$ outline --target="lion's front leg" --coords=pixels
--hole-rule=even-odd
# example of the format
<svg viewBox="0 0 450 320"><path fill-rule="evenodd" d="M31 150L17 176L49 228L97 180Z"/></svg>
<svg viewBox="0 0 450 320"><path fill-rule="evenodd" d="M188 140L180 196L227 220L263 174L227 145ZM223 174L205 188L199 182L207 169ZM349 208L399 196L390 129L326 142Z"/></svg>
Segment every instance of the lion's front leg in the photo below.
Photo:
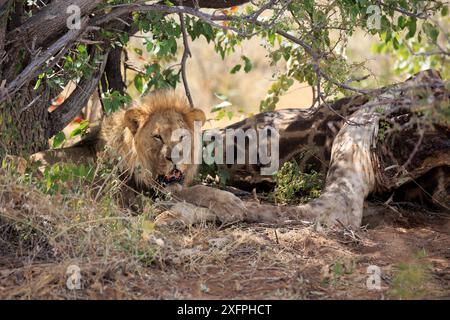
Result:
<svg viewBox="0 0 450 320"><path fill-rule="evenodd" d="M195 186L186 188L181 190L177 195L181 199L198 206L207 208L214 213L218 220L222 223L231 223L238 222L243 220L246 208L241 199L229 192L201 185L197 185Z"/></svg>
<svg viewBox="0 0 450 320"><path fill-rule="evenodd" d="M163 212L158 215L155 219L155 225L159 227L166 226L189 226L195 224L210 222L214 222L216 218L215 214L207 208L201 207L196 206L187 202L176 202L170 209Z"/></svg>
<svg viewBox="0 0 450 320"><path fill-rule="evenodd" d="M177 221L189 225L209 221L218 221L224 224L235 223L243 220L246 208L243 202L236 196L229 192L201 185L190 187L171 190L174 196L185 203L181 202L176 203L169 211L163 213L157 217L155 222L162 225L173 224Z"/></svg>

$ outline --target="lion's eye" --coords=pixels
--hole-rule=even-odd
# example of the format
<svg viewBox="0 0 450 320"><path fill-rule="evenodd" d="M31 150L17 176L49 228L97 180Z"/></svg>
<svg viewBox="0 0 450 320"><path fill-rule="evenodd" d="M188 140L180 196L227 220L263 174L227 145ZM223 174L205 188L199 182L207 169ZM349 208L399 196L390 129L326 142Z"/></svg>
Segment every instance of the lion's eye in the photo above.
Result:
<svg viewBox="0 0 450 320"><path fill-rule="evenodd" d="M153 138L162 142L163 141L162 137L158 134L155 134L154 136L153 134Z"/></svg>

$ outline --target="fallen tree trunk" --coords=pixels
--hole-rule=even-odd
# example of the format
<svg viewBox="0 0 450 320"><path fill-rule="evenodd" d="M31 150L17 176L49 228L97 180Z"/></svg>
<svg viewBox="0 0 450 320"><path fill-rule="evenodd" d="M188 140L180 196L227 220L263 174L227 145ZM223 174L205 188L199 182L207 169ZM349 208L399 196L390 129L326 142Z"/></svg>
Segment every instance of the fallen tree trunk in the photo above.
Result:
<svg viewBox="0 0 450 320"><path fill-rule="evenodd" d="M261 129L265 127L275 128L279 134L279 162L280 166L287 161L295 159L299 165L299 169L303 172L314 170L326 174L328 171L332 145L337 134L344 123L344 119L354 113L358 108L369 100L367 96L360 95L338 100L328 106L322 106L316 109L286 109L261 113L220 130L224 137L227 129L241 130L245 131L249 129ZM251 190L255 187L262 190L273 188L274 184L273 176L261 175L262 164L250 164L248 160L248 147L253 141L245 145L247 150L238 150L241 146L235 145L235 155L241 151L247 156L245 164L237 164L235 160L232 165L219 165L219 169L225 173L228 178L227 183L244 190ZM226 151L224 150L224 158L226 158Z"/></svg>
<svg viewBox="0 0 450 320"><path fill-rule="evenodd" d="M449 209L450 200L449 196L450 178L445 174L450 166L450 127L447 119L443 118L440 111L448 110L449 94L436 72L428 71L419 74L405 82L385 89L379 96L366 102L354 113L348 117L333 141L329 166L324 190L320 197L304 205L293 207L277 207L248 204L247 221L280 221L280 219L313 219L319 224L328 226L338 224L356 227L361 225L363 214L364 201L370 193L391 191L419 178L427 179L426 175L439 169L444 171L442 179L435 182L440 196L434 199L441 207ZM287 153L292 145L280 143L280 149ZM309 123L309 119L297 120L295 126L302 128L302 122ZM257 170L246 172L257 182ZM422 190L426 192L435 194L432 190ZM294 126L294 121L287 126ZM429 179L435 179L433 174Z"/></svg>

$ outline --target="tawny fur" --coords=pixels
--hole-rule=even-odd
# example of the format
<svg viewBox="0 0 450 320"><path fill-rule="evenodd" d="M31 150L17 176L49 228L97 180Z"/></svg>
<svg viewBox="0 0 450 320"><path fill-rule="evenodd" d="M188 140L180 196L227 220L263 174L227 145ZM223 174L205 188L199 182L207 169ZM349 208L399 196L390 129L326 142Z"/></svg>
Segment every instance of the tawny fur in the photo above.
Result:
<svg viewBox="0 0 450 320"><path fill-rule="evenodd" d="M201 110L191 108L186 100L173 92L163 91L146 97L129 109L119 111L104 119L100 130L98 149L105 153L106 158L118 160L119 169L130 176L136 184L149 187L153 186L157 177L168 173L173 167L173 163L169 160L171 149L180 141L171 141L172 132L177 129L188 129L193 137L194 121L205 122L205 115ZM184 185L189 185L192 181L198 167L196 164L187 165L182 164L177 166L184 174ZM159 136L163 139L158 139L154 137Z"/></svg>
<svg viewBox="0 0 450 320"><path fill-rule="evenodd" d="M104 120L100 134L99 149L110 159L117 159L120 170L128 175L138 185L152 188L157 183L156 178L173 170L174 164L170 159L172 150L179 141L172 141L172 133L178 129L184 129L190 132L192 142L194 138L194 121L205 122L205 115L201 110L190 108L186 100L171 92L161 92L144 98L137 106L116 113ZM231 193L201 185L189 187L199 167L193 161L187 164L177 164L176 167L183 173L184 179L183 186L176 184L169 186L170 191L179 199L191 204L176 204L171 210L159 215L155 222L159 226L175 223L193 224L203 221L213 221L218 220L224 223L242 221L245 211L245 207L242 201ZM191 156L194 157L194 143L191 144Z"/></svg>
<svg viewBox="0 0 450 320"><path fill-rule="evenodd" d="M194 121L205 122L205 115L201 110L190 108L186 100L172 92L165 91L153 94L144 98L139 102L127 109L119 111L105 118L101 125L100 133L95 136L95 147L89 157L96 161L100 158L116 161L123 179L129 177L136 186L151 189L156 186L158 177L167 174L173 169L174 165L170 158L171 150L180 141L172 141L172 133L177 129L184 129L189 131L192 139L194 132ZM191 224L206 221L219 221L226 223L242 221L245 211L245 207L242 201L231 193L202 185L190 186L199 165L192 164L176 164L177 168L183 173L184 179L183 185L173 184L167 188L176 198L172 209L161 214L155 219L155 224L159 226L177 223ZM55 149L47 153L41 159L49 159L54 163L62 159L79 159L86 145L64 149L58 157L54 157ZM124 204L128 206L129 202L125 193ZM194 155L194 145L191 143L191 155ZM83 154L82 158L87 159Z"/></svg>

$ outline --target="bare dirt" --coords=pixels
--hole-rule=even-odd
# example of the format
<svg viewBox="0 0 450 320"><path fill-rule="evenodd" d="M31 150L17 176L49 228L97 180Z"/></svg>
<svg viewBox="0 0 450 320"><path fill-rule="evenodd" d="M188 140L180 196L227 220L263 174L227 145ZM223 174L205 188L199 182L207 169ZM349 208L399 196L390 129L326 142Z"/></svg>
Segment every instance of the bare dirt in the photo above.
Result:
<svg viewBox="0 0 450 320"><path fill-rule="evenodd" d="M152 285L157 293L150 296L157 298L173 298L173 289L175 285L179 297L198 299L218 298L237 299L365 299L404 298L450 298L450 222L448 218L427 217L421 216L419 224L415 216L398 219L392 223L383 223L373 229L354 233L350 231L334 231L323 233L313 231L311 227L297 227L281 228L261 226L238 226L222 231L215 231L208 237L206 233L193 238L190 247L209 252L213 256L216 250L227 252L214 263L198 265L194 260L195 272L178 272L176 267L157 272L156 280ZM369 276L367 269L371 264L381 268L381 290L368 290L366 283ZM223 241L223 249L213 249L204 243L211 243L211 236L220 237L216 241ZM162 281L168 272L172 274L171 281ZM190 259L196 258L194 253Z"/></svg>
<svg viewBox="0 0 450 320"><path fill-rule="evenodd" d="M187 230L169 230L153 233L148 241L156 243L155 259L147 266L129 267L125 256L112 263L96 265L87 261L79 262L81 270L81 290L70 290L66 289L67 267L72 261L45 262L23 259L2 260L0 264L0 298L115 299L346 299L450 299L450 217L412 210L404 211L387 209L376 217L377 226L356 231L347 230L315 231L312 226L302 225L282 227L263 225L237 225L225 228L210 225L194 227ZM373 264L381 269L380 289L369 290L366 283L369 276L367 268Z"/></svg>

